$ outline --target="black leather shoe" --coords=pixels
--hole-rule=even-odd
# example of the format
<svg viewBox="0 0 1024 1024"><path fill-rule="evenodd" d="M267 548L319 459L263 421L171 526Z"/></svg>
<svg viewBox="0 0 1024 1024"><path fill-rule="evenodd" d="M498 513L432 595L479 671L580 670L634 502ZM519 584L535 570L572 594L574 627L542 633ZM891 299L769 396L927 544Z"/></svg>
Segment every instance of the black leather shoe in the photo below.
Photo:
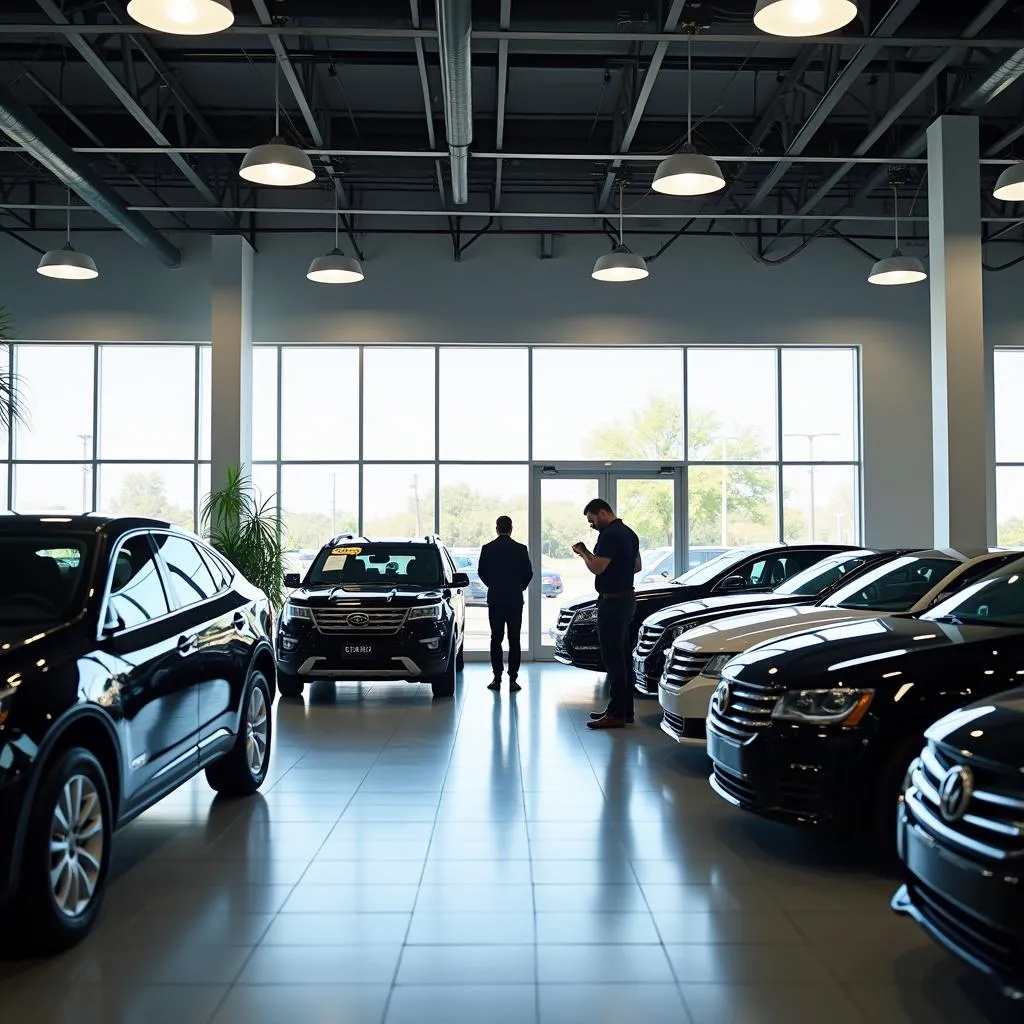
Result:
<svg viewBox="0 0 1024 1024"><path fill-rule="evenodd" d="M592 712L589 716L593 722L609 715L609 711L605 710L600 712ZM631 715L624 720L631 725L634 721L634 716Z"/></svg>
<svg viewBox="0 0 1024 1024"><path fill-rule="evenodd" d="M515 679L510 679L509 684L509 690L513 693L521 691L522 687Z"/></svg>
<svg viewBox="0 0 1024 1024"><path fill-rule="evenodd" d="M487 689L494 691L500 690L501 682L500 677L492 680L491 684L488 684Z"/></svg>

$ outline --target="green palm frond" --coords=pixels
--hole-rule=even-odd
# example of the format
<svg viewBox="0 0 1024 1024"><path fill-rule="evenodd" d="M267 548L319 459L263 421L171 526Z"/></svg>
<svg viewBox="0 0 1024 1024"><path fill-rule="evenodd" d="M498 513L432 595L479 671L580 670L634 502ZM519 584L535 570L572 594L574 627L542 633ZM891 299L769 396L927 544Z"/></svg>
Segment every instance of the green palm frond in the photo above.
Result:
<svg viewBox="0 0 1024 1024"><path fill-rule="evenodd" d="M16 423L24 420L24 411L21 399L20 384L18 376L9 370L0 370L0 428L8 430ZM0 306L0 349L6 347L13 335L13 321L8 311Z"/></svg>

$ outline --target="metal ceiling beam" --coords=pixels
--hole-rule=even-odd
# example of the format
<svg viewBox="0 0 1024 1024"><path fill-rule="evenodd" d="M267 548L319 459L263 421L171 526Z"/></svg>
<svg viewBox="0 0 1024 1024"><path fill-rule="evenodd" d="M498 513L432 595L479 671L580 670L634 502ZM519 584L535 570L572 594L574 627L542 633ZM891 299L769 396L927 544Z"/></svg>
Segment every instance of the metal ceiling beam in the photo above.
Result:
<svg viewBox="0 0 1024 1024"><path fill-rule="evenodd" d="M434 30L407 28L379 28L321 24L247 25L236 24L218 34L222 37L312 37L407 41L414 38L435 38ZM619 31L576 32L561 30L475 30L474 37L482 42L506 39L511 43L544 42L566 42L571 44L640 42L645 43L680 43L678 33ZM903 36L883 39L875 36L841 35L801 37L799 45L819 45L833 47L866 47L873 52L886 47L907 48L944 48L958 45L960 38L945 36ZM158 35L157 31L141 26L6 23L0 20L0 35L67 35L78 33L84 36ZM704 43L748 46L793 48L794 39L755 32L740 33L702 33L699 38ZM1024 48L1024 36L980 38L976 42L978 48L996 50Z"/></svg>
<svg viewBox="0 0 1024 1024"><path fill-rule="evenodd" d="M656 46L645 73L643 81L619 145L620 152L624 154L628 152L642 118L670 44L666 42L659 42ZM622 159L615 159L608 169L598 197L597 210L603 210L607 208ZM665 18L664 33L674 33L680 22L687 0L673 0Z"/></svg>
<svg viewBox="0 0 1024 1024"><path fill-rule="evenodd" d="M827 89L824 95L794 137L787 149L786 155L800 155L862 73L871 59L873 51L863 45L846 64ZM918 5L919 0L895 0L891 7L882 17L871 36L880 41L891 37ZM769 173L761 184L748 206L749 210L756 210L766 200L788 169L788 163L782 162Z"/></svg>
<svg viewBox="0 0 1024 1024"><path fill-rule="evenodd" d="M422 92L427 129L428 143L431 150L436 150L436 138L433 114L433 108L423 38L417 37L413 40ZM435 160L435 175L442 208L446 205L444 181L440 158ZM420 28L421 22L419 0L409 0L411 20L415 28Z"/></svg>
<svg viewBox="0 0 1024 1024"><path fill-rule="evenodd" d="M170 146L169 140L108 66L105 61L78 30L79 26L71 24L54 0L35 0L42 11L53 20L55 28L65 28L68 41L148 135L159 145ZM211 206L219 206L219 201L205 181L182 154L171 154L171 160L183 175ZM7 26L0 26L4 32Z"/></svg>
<svg viewBox="0 0 1024 1024"><path fill-rule="evenodd" d="M883 116L855 149L853 156L861 157L870 151L907 110L944 71L964 52L964 47L952 48L938 58L916 79L914 83ZM798 214L810 213L849 173L856 165L856 161L850 161L841 165L799 208ZM1007 4L1009 0L989 0L988 4L974 17L964 31L962 40L972 40ZM902 150L907 157L915 157L925 150L926 136L921 132ZM786 232L789 223L784 223L778 232L779 236ZM897 158L890 160L890 164L905 162ZM879 175L874 188L885 179ZM965 92L964 100L969 98Z"/></svg>
<svg viewBox="0 0 1024 1024"><path fill-rule="evenodd" d="M496 95L497 105L496 120L496 150L500 152L503 148L505 124L507 92L508 87L509 43L507 39L500 39L498 45L498 54ZM495 209L501 209L501 197L503 166L503 161L499 158L496 162L493 204ZM511 0L501 0L499 19L499 26L504 31L509 30L511 14Z"/></svg>

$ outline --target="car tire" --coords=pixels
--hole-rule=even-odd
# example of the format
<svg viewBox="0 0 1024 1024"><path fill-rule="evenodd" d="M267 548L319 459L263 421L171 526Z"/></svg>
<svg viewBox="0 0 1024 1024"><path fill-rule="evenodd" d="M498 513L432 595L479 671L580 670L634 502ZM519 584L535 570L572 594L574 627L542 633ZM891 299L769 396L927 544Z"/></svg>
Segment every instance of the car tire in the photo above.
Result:
<svg viewBox="0 0 1024 1024"><path fill-rule="evenodd" d="M463 633L458 649L455 660L455 668L457 672L463 671L465 666L465 637Z"/></svg>
<svg viewBox="0 0 1024 1024"><path fill-rule="evenodd" d="M250 673L247 684L243 692L241 725L235 742L230 750L206 768L207 783L218 793L230 797L248 796L256 792L265 780L269 764L272 740L271 695L269 685L262 672L254 669Z"/></svg>
<svg viewBox="0 0 1024 1024"><path fill-rule="evenodd" d="M305 684L303 678L299 675L282 671L279 669L277 675L277 683L278 689L282 697L302 697Z"/></svg>
<svg viewBox="0 0 1024 1024"><path fill-rule="evenodd" d="M113 816L109 787L102 767L91 751L77 746L63 753L45 772L30 810L18 899L22 951L49 955L72 947L89 932L99 914L105 891L111 851ZM68 842L62 855L53 850L62 833ZM67 868L54 879L54 871L61 866ZM62 865L55 864L58 856L63 856Z"/></svg>
<svg viewBox="0 0 1024 1024"><path fill-rule="evenodd" d="M917 735L900 743L885 764L872 797L871 816L872 834L879 852L887 859L896 858L896 821L900 795L900 789L910 763L919 755L924 744L923 736Z"/></svg>
<svg viewBox="0 0 1024 1024"><path fill-rule="evenodd" d="M457 653L453 650L449 657L446 669L441 673L430 678L433 696L437 698L446 698L454 696L456 681L456 669Z"/></svg>

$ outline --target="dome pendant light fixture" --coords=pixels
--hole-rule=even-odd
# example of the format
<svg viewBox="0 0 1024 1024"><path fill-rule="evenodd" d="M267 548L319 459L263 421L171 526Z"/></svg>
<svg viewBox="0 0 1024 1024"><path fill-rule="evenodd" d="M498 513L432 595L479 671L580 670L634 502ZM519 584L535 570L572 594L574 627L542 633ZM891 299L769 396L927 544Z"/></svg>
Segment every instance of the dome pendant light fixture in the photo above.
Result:
<svg viewBox="0 0 1024 1024"><path fill-rule="evenodd" d="M993 192L994 198L1001 201L1018 202L1024 201L1024 162L1018 162L1008 167L1000 174Z"/></svg>
<svg viewBox="0 0 1024 1024"><path fill-rule="evenodd" d="M279 64L275 61L275 86L274 90L275 112L275 134L269 143L252 147L245 156L238 172L242 178L253 183L281 187L295 186L309 183L316 178L309 156L301 150L287 143L280 135L279 70Z"/></svg>
<svg viewBox="0 0 1024 1024"><path fill-rule="evenodd" d="M592 278L599 281L619 283L640 280L650 276L644 258L633 253L623 242L623 185L620 180L619 193L619 240L611 252L600 257L596 260L592 273Z"/></svg>
<svg viewBox="0 0 1024 1024"><path fill-rule="evenodd" d="M839 30L856 18L858 11L856 0L757 0L753 22L757 28L766 33L778 36L799 37L823 35Z"/></svg>
<svg viewBox="0 0 1024 1024"><path fill-rule="evenodd" d="M889 286L911 284L925 280L927 276L921 261L915 257L902 255L899 245L898 207L898 190L894 184L894 203L895 249L892 256L877 261L873 266L868 278L870 284Z"/></svg>
<svg viewBox="0 0 1024 1024"><path fill-rule="evenodd" d="M687 131L686 142L681 152L667 158L659 163L652 184L653 190L663 194L678 196L698 196L713 193L725 187L726 181L719 165L713 158L698 153L692 143L692 34L688 39L687 66Z"/></svg>
<svg viewBox="0 0 1024 1024"><path fill-rule="evenodd" d="M68 198L66 216L66 244L62 249L48 251L41 258L37 268L39 274L51 278L65 280L91 280L99 276L95 262L89 255L75 251L70 242L70 226L71 206L70 189L68 189Z"/></svg>
<svg viewBox="0 0 1024 1024"><path fill-rule="evenodd" d="M346 256L339 247L339 216L337 188L335 194L335 240L333 249L325 255L313 259L306 276L312 282L326 284L351 284L364 280L364 274L360 261L356 258Z"/></svg>
<svg viewBox="0 0 1024 1024"><path fill-rule="evenodd" d="M126 11L130 17L142 25L164 33L182 35L200 35L216 33L229 28L234 22L231 0L129 0Z"/></svg>

